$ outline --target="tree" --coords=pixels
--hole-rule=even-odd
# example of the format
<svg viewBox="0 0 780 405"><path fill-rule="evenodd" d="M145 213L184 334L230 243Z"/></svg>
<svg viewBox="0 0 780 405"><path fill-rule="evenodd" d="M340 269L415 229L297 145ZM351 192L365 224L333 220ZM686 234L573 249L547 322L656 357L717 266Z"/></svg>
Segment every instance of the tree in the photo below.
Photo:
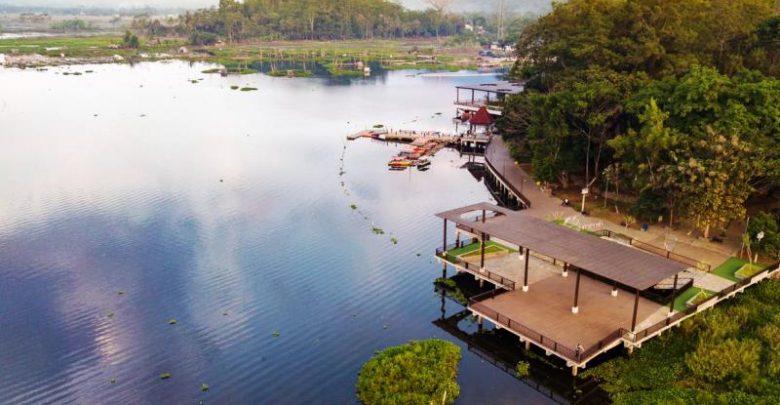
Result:
<svg viewBox="0 0 780 405"><path fill-rule="evenodd" d="M751 241L752 247L754 252L776 258L780 255L780 227L778 224L778 219L770 214L762 211L751 217L748 225L747 234ZM759 241L757 235L763 231L763 238Z"/></svg>
<svg viewBox="0 0 780 405"><path fill-rule="evenodd" d="M610 141L608 145L614 149L616 157L622 160L630 171L635 174L633 181L634 190L651 195L663 196L669 215L669 225L673 226L675 208L680 198L680 192L678 172L667 170L668 165L672 163L673 153L682 142L682 135L677 131L666 126L669 115L660 109L655 100L651 98L643 113L639 116L640 130L629 129L627 134L621 135Z"/></svg>
<svg viewBox="0 0 780 405"><path fill-rule="evenodd" d="M453 0L426 0L426 3L430 5L436 12L437 16L435 31L437 39L439 37L439 33L441 26L441 22L449 7L452 4Z"/></svg>
<svg viewBox="0 0 780 405"><path fill-rule="evenodd" d="M123 46L129 48L136 49L140 47L140 42L139 38L128 30L125 34L123 38Z"/></svg>
<svg viewBox="0 0 780 405"><path fill-rule="evenodd" d="M705 238L709 237L711 229L730 220L744 218L746 213L745 202L753 190L749 180L761 169L755 160L754 150L736 134L727 136L710 129L708 139L695 140L682 149L672 153L673 163L665 167L667 178L679 181L675 186L680 188L685 197L685 209L689 216L696 220L696 224L703 232Z"/></svg>

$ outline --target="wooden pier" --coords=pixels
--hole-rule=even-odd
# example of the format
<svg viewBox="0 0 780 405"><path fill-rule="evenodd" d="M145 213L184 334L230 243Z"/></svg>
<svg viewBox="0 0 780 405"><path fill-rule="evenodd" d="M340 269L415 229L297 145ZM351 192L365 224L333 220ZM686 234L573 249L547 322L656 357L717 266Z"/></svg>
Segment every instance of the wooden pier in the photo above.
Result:
<svg viewBox="0 0 780 405"><path fill-rule="evenodd" d="M490 142L492 135L482 134L450 134L434 131L398 130L374 129L357 132L347 136L347 140L356 140L362 138L367 138L381 140L390 142L409 143L416 146L421 146L431 142L439 143L443 146L447 146L459 148L471 148L484 150Z"/></svg>

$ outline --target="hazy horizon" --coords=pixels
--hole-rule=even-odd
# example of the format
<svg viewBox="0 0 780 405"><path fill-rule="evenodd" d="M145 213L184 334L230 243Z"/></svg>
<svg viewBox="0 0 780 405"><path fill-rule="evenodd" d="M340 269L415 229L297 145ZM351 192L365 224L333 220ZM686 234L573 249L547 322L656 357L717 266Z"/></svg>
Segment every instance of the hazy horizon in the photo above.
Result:
<svg viewBox="0 0 780 405"><path fill-rule="evenodd" d="M219 0L122 0L118 1L112 0L0 0L0 5L23 7L98 7L114 9L151 7L160 8L199 8L217 5ZM496 8L497 0L454 0L453 11L491 11ZM507 6L511 11L522 12L546 10L550 8L550 0L507 0ZM422 9L428 7L425 0L397 0L407 8Z"/></svg>

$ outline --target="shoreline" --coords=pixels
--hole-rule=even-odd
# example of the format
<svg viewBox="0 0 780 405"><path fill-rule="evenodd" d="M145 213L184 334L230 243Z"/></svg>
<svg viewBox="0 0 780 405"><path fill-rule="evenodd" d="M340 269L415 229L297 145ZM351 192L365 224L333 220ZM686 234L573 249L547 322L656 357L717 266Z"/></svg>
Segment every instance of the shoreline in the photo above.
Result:
<svg viewBox="0 0 780 405"><path fill-rule="evenodd" d="M485 59L477 56L481 48L478 44L454 45L426 38L389 40L291 41L269 41L251 40L239 43L204 46L190 46L183 38L167 38L146 41L136 49L119 46L122 38L112 35L76 36L75 35L0 39L0 55L4 55L4 60L0 59L0 66L15 68L36 68L90 64L123 63L138 63L147 61L178 60L220 64L232 73L254 73L260 69L252 68L266 64L276 71L310 72L315 69L328 72L332 76L358 76L364 72L356 67L363 64L379 64L384 70L405 70L412 69L445 72L486 69L492 71L500 71L511 67L511 61L505 58Z"/></svg>

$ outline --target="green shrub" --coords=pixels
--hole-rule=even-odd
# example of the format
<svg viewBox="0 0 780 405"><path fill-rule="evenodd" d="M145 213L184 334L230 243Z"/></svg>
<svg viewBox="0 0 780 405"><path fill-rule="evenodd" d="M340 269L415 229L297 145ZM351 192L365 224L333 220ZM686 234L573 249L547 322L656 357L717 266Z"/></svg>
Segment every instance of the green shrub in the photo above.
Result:
<svg viewBox="0 0 780 405"><path fill-rule="evenodd" d="M218 36L212 33L208 32L197 31L193 31L189 38L189 44L198 46L207 45L214 45L218 40Z"/></svg>
<svg viewBox="0 0 780 405"><path fill-rule="evenodd" d="M461 392L456 380L458 366L461 356L460 349L457 345L443 340L432 339L421 341L414 341L398 346L388 348L371 358L362 368L358 377L357 390L358 400L367 405L388 404L452 404Z"/></svg>
<svg viewBox="0 0 780 405"><path fill-rule="evenodd" d="M664 205L664 197L659 193L649 189L641 192L635 202L628 209L629 214L637 218L647 221L653 221L657 220L659 216L664 216L667 214L667 210Z"/></svg>
<svg viewBox="0 0 780 405"><path fill-rule="evenodd" d="M743 379L757 372L759 364L761 348L761 343L753 339L738 340L734 339L728 339L721 342L701 342L695 351L686 356L685 363L693 375L701 380L716 383L731 379Z"/></svg>
<svg viewBox="0 0 780 405"><path fill-rule="evenodd" d="M752 241L752 248L754 252L771 256L776 258L780 252L780 226L777 218L766 212L759 212L751 218L748 228L748 232ZM764 233L764 237L759 243L757 240L757 235L760 231Z"/></svg>
<svg viewBox="0 0 780 405"><path fill-rule="evenodd" d="M524 361L519 361L516 366L516 375L521 378L522 378L526 377L530 375L530 365L528 362Z"/></svg>

